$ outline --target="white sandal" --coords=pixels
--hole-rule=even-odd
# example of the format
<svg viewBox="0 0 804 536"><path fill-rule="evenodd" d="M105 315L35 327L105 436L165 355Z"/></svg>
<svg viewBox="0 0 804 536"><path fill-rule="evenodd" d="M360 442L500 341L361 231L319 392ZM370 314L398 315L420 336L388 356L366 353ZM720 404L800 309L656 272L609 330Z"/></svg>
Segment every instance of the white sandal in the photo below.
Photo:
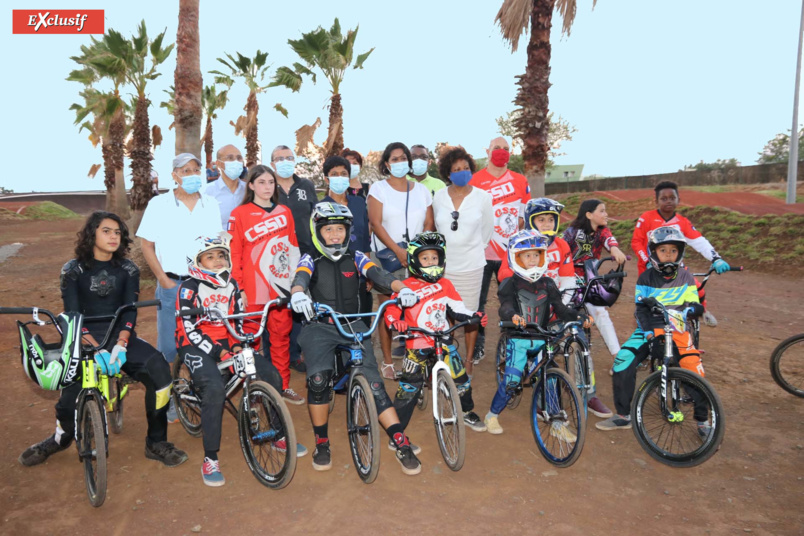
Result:
<svg viewBox="0 0 804 536"><path fill-rule="evenodd" d="M384 379L395 380L398 378L398 373L395 368L393 364L383 363L381 367L381 374Z"/></svg>

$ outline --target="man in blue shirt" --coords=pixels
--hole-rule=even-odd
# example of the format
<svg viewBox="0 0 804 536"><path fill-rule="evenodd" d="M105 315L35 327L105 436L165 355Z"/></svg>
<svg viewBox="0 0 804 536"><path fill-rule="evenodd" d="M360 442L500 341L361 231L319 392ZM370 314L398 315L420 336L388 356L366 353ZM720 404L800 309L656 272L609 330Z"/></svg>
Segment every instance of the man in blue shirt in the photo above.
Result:
<svg viewBox="0 0 804 536"><path fill-rule="evenodd" d="M218 201L220 205L221 219L221 225L223 229L227 228L229 216L233 209L242 203L246 191L245 183L239 178L244 168L244 161L241 153L234 145L226 145L217 151L217 157L216 166L220 173L220 177L206 186L205 193Z"/></svg>

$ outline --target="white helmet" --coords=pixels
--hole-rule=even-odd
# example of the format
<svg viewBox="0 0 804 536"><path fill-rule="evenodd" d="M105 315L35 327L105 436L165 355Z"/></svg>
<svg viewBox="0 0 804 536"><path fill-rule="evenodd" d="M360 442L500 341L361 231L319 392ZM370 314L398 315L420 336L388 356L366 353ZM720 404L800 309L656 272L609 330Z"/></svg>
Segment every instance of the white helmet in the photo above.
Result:
<svg viewBox="0 0 804 536"><path fill-rule="evenodd" d="M519 231L509 239L508 252L508 259L510 267L516 275L528 281L535 282L546 273L548 266L548 262L546 256L546 252L549 246L549 238L543 235L536 230L524 229ZM520 261L520 254L527 251L536 251L539 255L539 261L537 265L531 268L526 268Z"/></svg>
<svg viewBox="0 0 804 536"><path fill-rule="evenodd" d="M220 233L218 236L210 237L199 236L195 241L195 254L193 258L187 258L189 276L200 281L206 282L216 287L225 287L229 282L231 271L231 259L229 243L230 235L227 233ZM203 267L200 262L201 255L207 252L216 249L223 249L227 262L227 266L218 270L213 270Z"/></svg>

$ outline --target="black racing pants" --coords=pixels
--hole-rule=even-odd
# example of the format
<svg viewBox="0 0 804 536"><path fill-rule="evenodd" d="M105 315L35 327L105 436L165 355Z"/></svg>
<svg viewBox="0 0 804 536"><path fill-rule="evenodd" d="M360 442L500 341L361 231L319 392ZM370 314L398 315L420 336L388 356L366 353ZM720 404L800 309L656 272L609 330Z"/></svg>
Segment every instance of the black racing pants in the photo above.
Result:
<svg viewBox="0 0 804 536"><path fill-rule="evenodd" d="M406 356L403 362L402 375L394 401L394 405L403 428L407 428L426 378L426 369L428 364L433 362L435 350L431 348L418 350L407 349ZM462 410L465 413L473 410L474 406L471 388L471 382L464 368L461 357L454 345L445 346L445 353L444 360L450 370L451 375L458 391Z"/></svg>
<svg viewBox="0 0 804 536"><path fill-rule="evenodd" d="M126 361L121 371L145 386L145 405L147 425L147 440L151 442L167 441L167 405L170 398L171 376L170 368L162 353L149 344L132 333L126 353ZM60 398L55 407L58 421L63 431L70 436L74 435L76 400L82 386L80 379L62 390ZM96 340L102 340L103 333L91 333ZM110 352L116 341L108 343Z"/></svg>
<svg viewBox="0 0 804 536"><path fill-rule="evenodd" d="M178 355L184 362L188 368L192 378L194 390L201 399L201 423L204 450L208 452L217 452L220 447L223 412L225 400L225 384L231 376L228 371L220 371L217 367L219 361L196 347L191 345L178 348ZM255 354L254 359L258 378L274 387L278 392L282 393L282 379L276 367L266 358L261 354Z"/></svg>

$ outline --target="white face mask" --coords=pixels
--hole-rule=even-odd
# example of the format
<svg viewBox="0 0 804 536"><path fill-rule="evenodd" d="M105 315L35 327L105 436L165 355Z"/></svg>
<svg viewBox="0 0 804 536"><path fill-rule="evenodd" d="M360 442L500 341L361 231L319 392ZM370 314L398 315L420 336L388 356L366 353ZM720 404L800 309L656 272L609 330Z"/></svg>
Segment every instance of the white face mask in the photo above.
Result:
<svg viewBox="0 0 804 536"><path fill-rule="evenodd" d="M356 164L351 164L350 169L350 179L354 179L360 172L360 165Z"/></svg>

